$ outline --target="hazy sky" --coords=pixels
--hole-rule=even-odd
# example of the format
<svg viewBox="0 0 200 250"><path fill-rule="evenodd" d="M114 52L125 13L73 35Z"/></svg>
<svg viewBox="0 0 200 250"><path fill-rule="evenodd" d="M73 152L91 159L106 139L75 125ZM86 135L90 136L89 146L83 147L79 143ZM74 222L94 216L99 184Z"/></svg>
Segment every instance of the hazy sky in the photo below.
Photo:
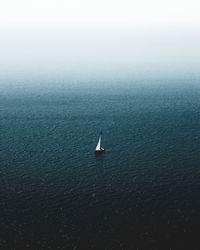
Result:
<svg viewBox="0 0 200 250"><path fill-rule="evenodd" d="M125 74L129 72L155 71L168 69L172 71L181 70L198 70L200 63L200 2L196 0L187 1L183 0L136 0L119 0L48 0L6 0L0 4L0 75L38 74L49 75L53 74L62 75L72 75L81 74L86 75L95 74L119 74L120 71Z"/></svg>

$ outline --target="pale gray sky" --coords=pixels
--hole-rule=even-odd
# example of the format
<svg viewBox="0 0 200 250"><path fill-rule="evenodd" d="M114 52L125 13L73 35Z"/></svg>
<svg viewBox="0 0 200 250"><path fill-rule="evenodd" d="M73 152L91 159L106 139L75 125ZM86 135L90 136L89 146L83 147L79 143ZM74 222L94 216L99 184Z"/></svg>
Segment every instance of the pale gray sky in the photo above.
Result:
<svg viewBox="0 0 200 250"><path fill-rule="evenodd" d="M13 24L24 23L68 23L91 23L126 22L139 25L155 24L162 22L177 24L184 23L197 24L200 20L199 14L200 4L198 0L169 0L167 1L159 0L82 0L18 0L8 0L4 1L1 1L0 16L1 22Z"/></svg>
<svg viewBox="0 0 200 250"><path fill-rule="evenodd" d="M5 0L0 7L0 75L5 74L41 73L48 74L56 73L61 74L75 74L82 71L88 74L95 72L107 73L112 72L139 70L145 69L150 71L154 68L165 67L177 69L185 69L198 68L200 61L200 2L196 0L187 1L183 0L170 0L166 1L158 0L136 0L75 0L71 1L61 0Z"/></svg>

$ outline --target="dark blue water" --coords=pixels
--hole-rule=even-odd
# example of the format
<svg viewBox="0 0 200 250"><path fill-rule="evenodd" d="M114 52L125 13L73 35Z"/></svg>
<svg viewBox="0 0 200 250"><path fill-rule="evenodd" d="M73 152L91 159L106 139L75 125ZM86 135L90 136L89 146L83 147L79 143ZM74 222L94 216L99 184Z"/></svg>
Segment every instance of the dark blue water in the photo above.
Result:
<svg viewBox="0 0 200 250"><path fill-rule="evenodd" d="M3 88L0 97L0 131L1 135L0 154L0 249L140 249L199 249L200 202L200 88L196 84L180 83L179 84L143 85L119 85L84 87L69 87L63 85L58 88L39 88L34 89L23 87L18 91ZM103 144L106 148L106 152L98 157L94 153L100 130L103 130Z"/></svg>

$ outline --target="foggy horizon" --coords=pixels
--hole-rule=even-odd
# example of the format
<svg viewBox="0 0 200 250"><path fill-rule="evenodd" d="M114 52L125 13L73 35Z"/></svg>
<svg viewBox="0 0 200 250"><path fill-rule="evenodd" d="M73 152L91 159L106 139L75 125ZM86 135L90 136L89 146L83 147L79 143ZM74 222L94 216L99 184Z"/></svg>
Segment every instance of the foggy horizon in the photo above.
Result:
<svg viewBox="0 0 200 250"><path fill-rule="evenodd" d="M194 0L190 2L177 0L162 4L156 0L150 3L145 0L139 3L128 1L93 2L89 0L70 3L63 1L31 1L28 6L25 0L20 0L17 4L12 0L8 3L4 3L0 12L0 30L1 36L0 47L1 51L0 64L0 78L6 79L20 78L25 79L32 77L71 79L86 79L102 77L109 78L120 78L125 79L130 77L158 75L164 75L199 74L200 54L200 34L199 30L200 24L200 18L198 14L198 2ZM10 7L11 3L13 7L11 11Z"/></svg>

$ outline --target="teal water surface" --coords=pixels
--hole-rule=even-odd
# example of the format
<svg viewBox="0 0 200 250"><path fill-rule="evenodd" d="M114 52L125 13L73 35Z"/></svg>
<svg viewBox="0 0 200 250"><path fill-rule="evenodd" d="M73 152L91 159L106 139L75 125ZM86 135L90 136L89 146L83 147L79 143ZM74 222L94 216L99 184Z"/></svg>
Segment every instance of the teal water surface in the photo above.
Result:
<svg viewBox="0 0 200 250"><path fill-rule="evenodd" d="M0 243L1 249L184 249L199 249L198 240L200 221L200 133L200 87L189 83L146 85L122 85L74 87L68 88L67 84L56 88L41 87L40 89L22 88L18 91L4 89L0 95L0 128L1 134L0 157L0 193ZM104 154L97 156L93 153L101 130L103 131L103 146L107 149Z"/></svg>

